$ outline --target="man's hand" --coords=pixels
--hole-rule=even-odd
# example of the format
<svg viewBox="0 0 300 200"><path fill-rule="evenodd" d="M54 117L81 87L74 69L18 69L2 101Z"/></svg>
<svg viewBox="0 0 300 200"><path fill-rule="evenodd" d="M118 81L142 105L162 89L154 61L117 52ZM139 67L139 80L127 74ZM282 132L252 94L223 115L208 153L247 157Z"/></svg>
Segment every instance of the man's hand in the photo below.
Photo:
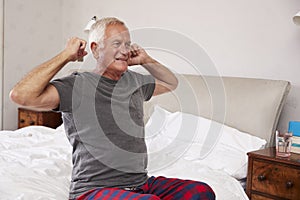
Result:
<svg viewBox="0 0 300 200"><path fill-rule="evenodd" d="M132 44L130 50L129 55L129 59L127 60L128 66L137 65L141 65L148 64L152 62L154 62L154 60L147 54L145 50L136 44Z"/></svg>
<svg viewBox="0 0 300 200"><path fill-rule="evenodd" d="M66 45L64 52L67 54L69 62L70 61L74 61L79 60L88 54L86 50L85 52L86 44L87 42L85 40L75 37L73 37L69 39Z"/></svg>

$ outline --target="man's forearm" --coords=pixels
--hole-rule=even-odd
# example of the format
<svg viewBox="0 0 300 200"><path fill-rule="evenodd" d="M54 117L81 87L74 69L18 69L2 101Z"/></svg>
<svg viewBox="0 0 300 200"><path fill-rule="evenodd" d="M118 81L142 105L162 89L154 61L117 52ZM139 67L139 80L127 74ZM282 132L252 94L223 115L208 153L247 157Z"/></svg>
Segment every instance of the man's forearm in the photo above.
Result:
<svg viewBox="0 0 300 200"><path fill-rule="evenodd" d="M35 68L25 76L22 80L18 82L14 88L12 90L10 95L13 100L22 105L27 103L24 102L26 101L31 101L41 95L49 83L49 82L57 73L64 65L68 63L68 57L65 53L64 51L59 54L48 61L40 65Z"/></svg>
<svg viewBox="0 0 300 200"><path fill-rule="evenodd" d="M49 82L57 73L62 68L70 61L75 61L87 55L87 53L85 50L86 45L86 41L76 37L71 37L68 41L66 46L64 50L56 56L40 65L35 68L25 76L22 80L17 83L15 87L11 90L10 95L11 100L20 105L28 107L46 110L53 109L57 107L60 101L58 92L55 87L49 84Z"/></svg>
<svg viewBox="0 0 300 200"><path fill-rule="evenodd" d="M146 63L142 65L152 76L161 82L161 84L162 84L170 90L174 90L177 86L178 85L178 81L175 75L166 67L157 61L151 58L146 62Z"/></svg>

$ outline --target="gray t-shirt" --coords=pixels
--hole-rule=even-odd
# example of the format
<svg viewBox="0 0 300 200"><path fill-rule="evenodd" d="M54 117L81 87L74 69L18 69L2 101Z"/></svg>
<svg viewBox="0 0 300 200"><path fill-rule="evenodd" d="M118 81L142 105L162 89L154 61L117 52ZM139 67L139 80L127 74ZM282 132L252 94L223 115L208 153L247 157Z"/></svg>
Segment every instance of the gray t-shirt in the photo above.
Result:
<svg viewBox="0 0 300 200"><path fill-rule="evenodd" d="M120 80L116 81L106 78L97 74L88 72L80 73L74 73L71 75L51 82L56 88L60 96L60 104L57 110L61 112L67 136L73 148L72 158L73 164L73 168L70 189L70 198L74 198L94 188L103 187L133 187L144 183L147 179L147 150L144 138L143 102L150 99L153 93L155 86L155 79L150 75L142 75L128 70L122 76Z"/></svg>

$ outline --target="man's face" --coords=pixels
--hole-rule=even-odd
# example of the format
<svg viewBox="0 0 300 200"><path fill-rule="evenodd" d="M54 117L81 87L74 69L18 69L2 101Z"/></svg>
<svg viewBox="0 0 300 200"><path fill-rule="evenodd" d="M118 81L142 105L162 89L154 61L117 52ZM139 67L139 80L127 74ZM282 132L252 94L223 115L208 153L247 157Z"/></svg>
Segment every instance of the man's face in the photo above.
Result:
<svg viewBox="0 0 300 200"><path fill-rule="evenodd" d="M130 47L131 44L129 31L128 30L124 25L117 24L115 25L109 25L106 29L104 37L103 46L104 47L100 47L99 52L99 56L97 60L98 64L102 67L104 67L108 70L111 70L118 73L122 73L126 71L128 67L127 61L129 57Z"/></svg>

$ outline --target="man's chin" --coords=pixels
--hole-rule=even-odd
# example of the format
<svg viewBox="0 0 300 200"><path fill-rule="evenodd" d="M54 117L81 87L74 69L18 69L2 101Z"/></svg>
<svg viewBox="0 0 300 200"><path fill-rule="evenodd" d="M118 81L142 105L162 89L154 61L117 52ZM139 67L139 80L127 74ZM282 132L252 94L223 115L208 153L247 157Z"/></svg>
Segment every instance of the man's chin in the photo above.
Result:
<svg viewBox="0 0 300 200"><path fill-rule="evenodd" d="M123 72L127 71L128 67L127 62L126 64L117 66L117 70L118 69L121 71L125 71Z"/></svg>
<svg viewBox="0 0 300 200"><path fill-rule="evenodd" d="M122 71L123 71L123 73L127 71L128 70L128 66L124 67Z"/></svg>
<svg viewBox="0 0 300 200"><path fill-rule="evenodd" d="M126 62L126 65L113 65L108 67L108 69L112 70L117 71L120 73L123 73L127 71L128 70L128 66Z"/></svg>

